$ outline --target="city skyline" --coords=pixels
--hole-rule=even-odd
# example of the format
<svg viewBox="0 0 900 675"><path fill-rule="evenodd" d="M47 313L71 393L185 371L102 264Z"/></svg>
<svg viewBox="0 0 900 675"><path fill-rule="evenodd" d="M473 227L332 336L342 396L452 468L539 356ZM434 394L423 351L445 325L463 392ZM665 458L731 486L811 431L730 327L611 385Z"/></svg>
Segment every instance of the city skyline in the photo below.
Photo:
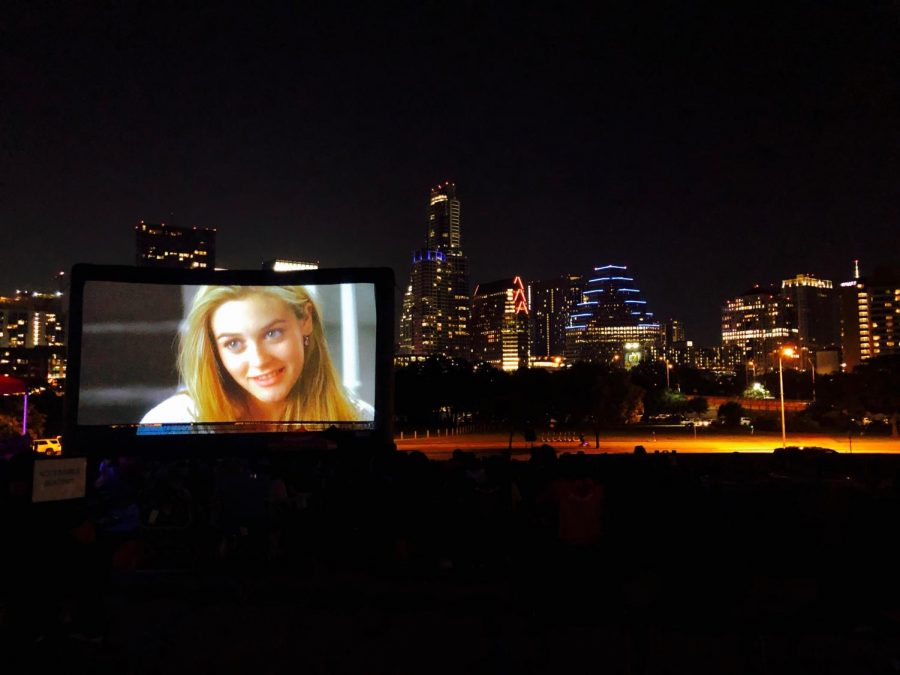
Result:
<svg viewBox="0 0 900 675"><path fill-rule="evenodd" d="M722 344L721 319L720 311L722 304L730 300L723 295L717 296L712 294L705 297L707 301L703 306L707 311L706 321L708 333L704 335L699 330L692 330L690 323L681 329L687 333L687 338L700 345L715 346ZM60 272L69 273L70 266L64 269L54 271L44 279L29 283L14 283L8 288L0 289L0 296L14 294L20 290L36 291L40 293L57 290L60 284ZM861 262L857 260L848 260L846 275L828 279L815 272L805 271L788 275L803 277L808 274L812 277L833 282L836 287L846 280L851 279L854 271L859 272ZM408 279L410 271L410 266L404 271L395 269L397 287L395 297L399 319L402 308L404 282L401 275ZM535 277L519 273L512 276L522 277L525 283L555 281L553 280L583 271L567 271L558 272L547 277ZM736 295L752 292L753 288L779 287L784 280L768 279L753 284L749 291L745 283L743 291L732 293ZM665 307L655 313L658 320L674 319L683 325L685 319L679 314ZM107 264L126 265L133 264L134 254L134 241L133 236L129 240L130 254L123 260L103 261ZM231 269L259 269L260 265L265 265L267 261L263 260ZM865 273L871 273L875 269L885 266L881 264L867 266L863 262ZM471 290L480 282L470 278ZM592 265L586 272L587 276L596 269ZM491 272L486 270L484 279L491 278ZM738 283L733 286L738 289L742 285ZM887 259L885 263L889 265L891 261ZM338 265L322 265L325 267Z"/></svg>
<svg viewBox="0 0 900 675"><path fill-rule="evenodd" d="M471 283L521 275L524 281L588 272L600 260L616 260L633 270L659 316L678 316L692 340L717 343L719 303L756 283L774 283L805 272L837 282L849 278L850 260L859 259L867 272L896 258L900 212L898 90L895 7L848 13L825 7L555 8L536 7L510 14L499 7L424 5L397 12L363 6L352 12L327 8L225 7L209 12L123 5L54 12L26 4L9 11L0 65L6 81L0 120L0 223L10 254L0 270L0 289L41 285L74 262L125 263L133 256L127 229L137 221L217 228L221 266L254 268L274 257L321 260L323 266L391 266L402 287L411 252L420 246L422 188L450 179L457 183L466 206L466 247Z"/></svg>
<svg viewBox="0 0 900 675"><path fill-rule="evenodd" d="M728 300L724 295L718 296L711 294L706 296L705 310L708 315L704 317L706 333L695 329L689 322L686 329L688 338L699 344L712 346L721 344L721 327L719 311L722 304ZM22 288L42 292L57 289L60 283L59 272L63 270L67 275L70 267L60 270L55 270L44 279L28 283L14 283L10 288L0 289L0 295L11 294ZM830 279L816 272L804 271L790 273L789 277L809 275L814 278L825 279L837 285L859 273L861 263L868 274L876 268L884 265L880 264L866 266L864 261L848 260L844 277L837 275ZM530 276L522 272L512 275L522 277L526 283L552 281L557 278L573 274L594 272L593 264L587 271L558 271L546 277ZM407 269L394 269L397 279L396 297L398 318L402 308L402 298L404 287L404 279L408 279L411 267L407 262ZM736 288L745 288L731 295L739 295L746 291L746 287L779 287L784 279L764 279L758 283L732 284ZM656 314L658 320L674 319L683 324L685 320L681 314L663 306ZM103 261L109 264L129 265L134 261L134 238L126 236L130 252L123 260ZM233 269L257 269L267 261L263 260L249 263ZM480 281L469 278L472 289ZM485 279L492 278L490 270L485 270ZM449 181L444 181L443 185L452 185L455 191L455 184ZM271 254L281 259L287 257L276 253ZM143 219L138 226L132 226L132 229L144 226ZM163 227L176 227L167 222ZM196 229L204 230L207 226L200 226ZM891 260L887 259L884 264L890 264ZM127 232L127 228L121 228L123 232ZM270 256L267 260L275 259Z"/></svg>

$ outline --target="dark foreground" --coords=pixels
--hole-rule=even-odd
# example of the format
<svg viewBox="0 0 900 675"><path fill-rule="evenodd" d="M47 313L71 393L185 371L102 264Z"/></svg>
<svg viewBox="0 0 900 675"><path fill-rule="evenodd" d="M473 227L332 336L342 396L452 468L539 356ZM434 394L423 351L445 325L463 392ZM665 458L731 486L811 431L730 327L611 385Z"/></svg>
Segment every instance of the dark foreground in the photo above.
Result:
<svg viewBox="0 0 900 675"><path fill-rule="evenodd" d="M364 455L344 453L265 461L117 463L97 474L98 485L82 503L30 505L22 491L23 463L3 466L3 574L0 589L2 672L191 673L251 672L374 673L543 673L587 670L614 673L900 673L900 580L894 543L900 509L899 460L883 456L566 456L538 449L528 462L463 454L439 463L417 454Z"/></svg>

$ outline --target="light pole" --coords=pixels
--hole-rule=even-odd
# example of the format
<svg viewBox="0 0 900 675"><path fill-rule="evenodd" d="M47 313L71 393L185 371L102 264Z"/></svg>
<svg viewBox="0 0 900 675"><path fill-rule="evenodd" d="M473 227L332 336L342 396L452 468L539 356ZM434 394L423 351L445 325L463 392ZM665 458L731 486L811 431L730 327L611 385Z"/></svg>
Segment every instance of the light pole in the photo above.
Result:
<svg viewBox="0 0 900 675"><path fill-rule="evenodd" d="M780 400L781 416L782 446L783 450L786 446L786 436L785 413L783 378L783 357L793 358L795 353L793 347L784 347L778 351L779 377Z"/></svg>
<svg viewBox="0 0 900 675"><path fill-rule="evenodd" d="M816 400L816 389L815 380L816 370L816 366L811 357L808 355L807 359L811 368L812 386L812 401L815 402Z"/></svg>
<svg viewBox="0 0 900 675"><path fill-rule="evenodd" d="M666 357L661 357L661 361L663 361L665 370L666 382L666 390L670 389L670 373L669 375L670 366L668 361Z"/></svg>

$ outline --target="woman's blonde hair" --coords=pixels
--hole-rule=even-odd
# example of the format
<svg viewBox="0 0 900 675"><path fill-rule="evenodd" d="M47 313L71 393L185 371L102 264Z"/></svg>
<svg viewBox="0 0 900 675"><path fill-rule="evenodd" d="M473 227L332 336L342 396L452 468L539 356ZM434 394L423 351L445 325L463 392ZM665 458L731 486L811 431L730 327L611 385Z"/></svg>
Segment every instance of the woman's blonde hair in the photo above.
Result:
<svg viewBox="0 0 900 675"><path fill-rule="evenodd" d="M248 414L247 392L234 381L221 362L211 327L212 315L223 303L256 295L269 295L286 303L301 321L311 314L312 330L306 347L302 372L288 396L282 421L355 421L358 417L355 407L349 402L338 381L330 357L320 316L313 300L303 286L201 286L194 298L180 343L178 368L187 393L193 401L198 422L226 422L246 419Z"/></svg>

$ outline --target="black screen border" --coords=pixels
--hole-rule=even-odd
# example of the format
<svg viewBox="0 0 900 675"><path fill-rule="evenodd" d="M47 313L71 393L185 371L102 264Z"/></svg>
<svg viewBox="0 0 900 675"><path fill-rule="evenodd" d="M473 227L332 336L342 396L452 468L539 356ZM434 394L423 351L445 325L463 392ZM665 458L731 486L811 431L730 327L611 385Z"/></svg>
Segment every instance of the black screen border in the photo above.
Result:
<svg viewBox="0 0 900 675"><path fill-rule="evenodd" d="M69 455L106 457L121 456L171 457L207 455L217 456L251 454L279 450L326 449L341 446L383 448L393 445L394 272L389 268L330 268L285 272L269 270L200 270L85 264L78 264L72 267L69 300L65 409L64 454ZM231 432L220 434L137 434L137 425L82 425L77 422L82 363L81 357L85 284L102 281L132 284L181 285L305 285L372 284L375 290L376 322L374 429L362 431L282 432Z"/></svg>

